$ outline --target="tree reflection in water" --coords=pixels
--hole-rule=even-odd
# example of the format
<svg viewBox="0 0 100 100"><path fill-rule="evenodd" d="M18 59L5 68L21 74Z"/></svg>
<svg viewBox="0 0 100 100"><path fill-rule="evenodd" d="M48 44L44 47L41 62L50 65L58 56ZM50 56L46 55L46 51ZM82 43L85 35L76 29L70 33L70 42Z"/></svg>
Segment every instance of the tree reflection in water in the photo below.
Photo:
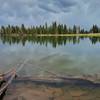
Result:
<svg viewBox="0 0 100 100"><path fill-rule="evenodd" d="M92 44L97 44L95 43L100 42L100 37L86 37L72 36L74 37L68 36L70 37L66 36L68 37L64 36L47 36L49 37L45 36L21 36L23 37L17 36L1 36L1 40L4 45L6 43L10 45L14 44L18 44L21 43L24 47L26 43L29 42L34 43L32 44L36 43L42 45L48 46L48 44L50 44L55 48L58 46L62 45L66 45L67 43L78 44L79 44L81 40L85 39L89 39Z"/></svg>

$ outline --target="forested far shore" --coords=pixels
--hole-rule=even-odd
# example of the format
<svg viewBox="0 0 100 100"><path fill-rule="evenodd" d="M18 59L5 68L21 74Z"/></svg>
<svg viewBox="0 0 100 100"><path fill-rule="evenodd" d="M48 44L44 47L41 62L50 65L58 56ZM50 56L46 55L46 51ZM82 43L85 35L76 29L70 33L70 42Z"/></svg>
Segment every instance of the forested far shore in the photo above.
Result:
<svg viewBox="0 0 100 100"><path fill-rule="evenodd" d="M97 25L93 25L90 29L86 30L86 29L79 27L81 26L74 25L73 27L69 27L65 24L57 24L57 22L54 22L50 25L49 26L46 22L45 25L35 26L27 27L23 24L20 26L14 26L10 25L6 26L1 26L0 29L0 34L16 34L23 35L21 34L25 35L24 34L28 35L26 34L39 35L44 35L44 36L49 34L51 35L55 35L59 34L58 35L62 34L66 35L64 34L88 34L92 33L97 34L95 33L100 33L100 29Z"/></svg>

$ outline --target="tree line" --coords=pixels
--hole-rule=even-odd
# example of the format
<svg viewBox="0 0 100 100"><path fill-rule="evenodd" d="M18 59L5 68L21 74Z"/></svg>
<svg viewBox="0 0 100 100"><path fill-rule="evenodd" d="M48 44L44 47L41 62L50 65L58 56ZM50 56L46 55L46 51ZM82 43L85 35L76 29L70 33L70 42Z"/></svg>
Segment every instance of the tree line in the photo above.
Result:
<svg viewBox="0 0 100 100"><path fill-rule="evenodd" d="M88 33L86 34L91 33L100 33L100 29L97 25L93 25L89 30L81 29L80 26L78 26L74 25L73 27L69 27L65 24L57 24L57 22L54 22L50 25L49 26L46 22L45 25L36 26L26 27L25 26L23 23L21 26L10 26L12 25L5 26L1 26L0 31L1 34L34 34L32 35L39 34L82 34L80 33L84 34Z"/></svg>

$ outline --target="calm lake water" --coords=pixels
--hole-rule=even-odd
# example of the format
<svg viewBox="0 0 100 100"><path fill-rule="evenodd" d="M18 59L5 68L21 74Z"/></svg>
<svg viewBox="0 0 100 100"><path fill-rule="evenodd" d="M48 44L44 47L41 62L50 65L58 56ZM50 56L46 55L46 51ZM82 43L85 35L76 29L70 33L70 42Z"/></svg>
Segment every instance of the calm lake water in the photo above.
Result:
<svg viewBox="0 0 100 100"><path fill-rule="evenodd" d="M15 37L6 37L2 36L0 39L0 71L1 73L6 71L14 67L18 69L18 67L21 67L17 65L20 64L24 62L24 67L21 68L18 73L25 76L25 75L29 76L32 75L36 75L41 76L48 75L47 71L53 72L57 74L70 75L78 75L89 74L93 75L96 74L100 74L100 38L92 37L93 38L79 37Z"/></svg>

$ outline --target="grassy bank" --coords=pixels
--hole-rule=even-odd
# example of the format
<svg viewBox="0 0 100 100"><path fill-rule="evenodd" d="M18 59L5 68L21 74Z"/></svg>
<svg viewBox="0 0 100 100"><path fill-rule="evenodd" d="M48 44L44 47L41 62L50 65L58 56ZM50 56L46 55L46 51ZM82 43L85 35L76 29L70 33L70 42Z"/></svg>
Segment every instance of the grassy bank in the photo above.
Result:
<svg viewBox="0 0 100 100"><path fill-rule="evenodd" d="M35 36L77 36L90 37L100 37L100 33L94 33L96 34L91 33L89 34L40 34Z"/></svg>
<svg viewBox="0 0 100 100"><path fill-rule="evenodd" d="M68 36L68 37L72 36L76 36L89 37L100 37L100 33L91 33L87 34L5 34L2 36L12 36L16 37L19 36L23 37L24 36L56 36L54 37L59 36Z"/></svg>

